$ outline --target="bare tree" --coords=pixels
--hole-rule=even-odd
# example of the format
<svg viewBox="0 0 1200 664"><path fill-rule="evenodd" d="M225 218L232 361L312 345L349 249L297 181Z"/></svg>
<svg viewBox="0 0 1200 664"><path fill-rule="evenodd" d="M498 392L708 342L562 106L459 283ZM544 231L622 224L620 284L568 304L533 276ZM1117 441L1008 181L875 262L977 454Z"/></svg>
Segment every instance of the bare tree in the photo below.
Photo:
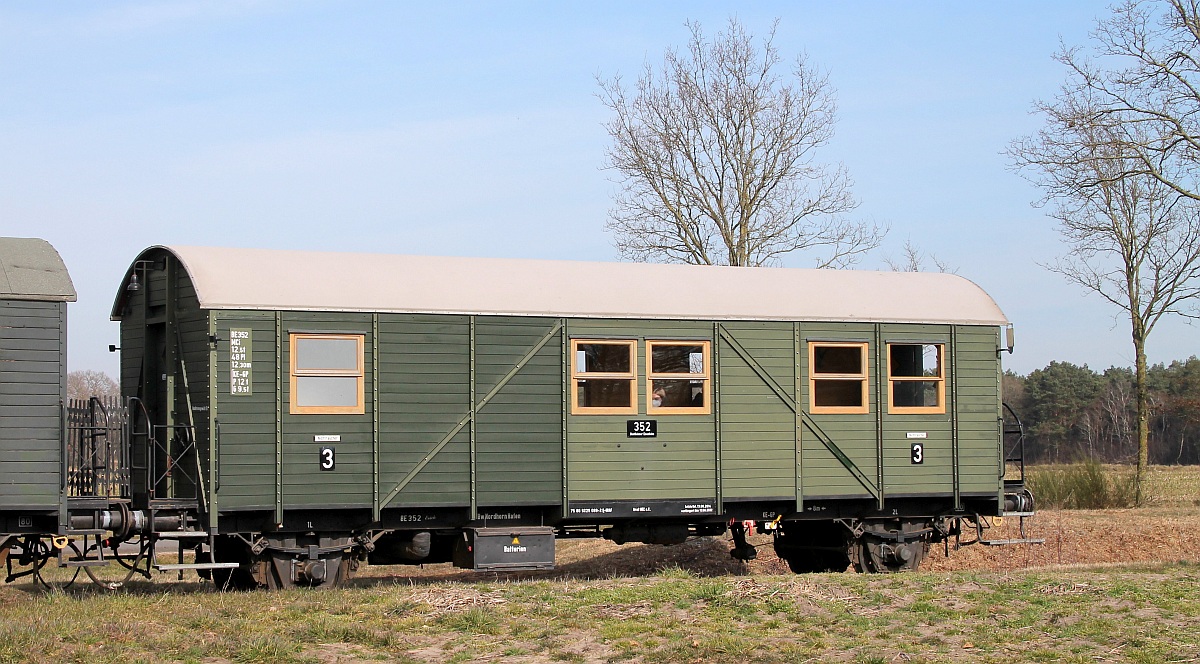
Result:
<svg viewBox="0 0 1200 664"><path fill-rule="evenodd" d="M69 371L67 378L67 398L72 399L87 399L92 396L109 397L120 397L120 388L116 381L104 372L92 370Z"/></svg>
<svg viewBox="0 0 1200 664"><path fill-rule="evenodd" d="M858 204L850 192L850 180L842 166L816 163L814 152L832 138L836 112L835 94L827 76L799 55L787 76L780 73L781 57L773 44L775 24L759 47L736 19L730 18L727 30L708 41L697 23L688 23L692 35L685 54L669 49L658 72L648 63L633 89L627 89L619 76L598 79L600 100L616 114L606 125L613 142L607 152L606 166L619 174L620 189L607 226L622 257L639 260L748 266L776 263L783 254L814 249L818 268L850 265L881 243L886 227L845 218Z"/></svg>
<svg viewBox="0 0 1200 664"><path fill-rule="evenodd" d="M1141 122L1137 113L1106 110L1106 96L1072 79L1064 86L1056 100L1036 104L1036 109L1046 116L1046 124L1037 134L1014 141L1008 148L1015 166L1046 195L1037 204L1047 206L1069 251L1048 268L1115 305L1128 317L1134 350L1137 421L1137 500L1142 500L1142 482L1148 459L1148 409L1146 340L1160 319L1169 314L1193 315L1195 301L1200 294L1200 217L1195 203L1165 181L1170 178L1185 179L1180 162L1160 162L1156 175L1141 168L1145 156L1141 149L1155 141L1148 133L1154 128Z"/></svg>
<svg viewBox="0 0 1200 664"><path fill-rule="evenodd" d="M1167 0L1160 2L1127 0L1114 8L1109 19L1099 21L1089 49L1064 46L1056 56L1071 72L1063 89L1063 97L1088 101L1086 124L1103 129L1122 146L1113 164L1092 174L1102 178L1133 176L1155 179L1177 196L1200 201L1200 116L1200 0Z"/></svg>
<svg viewBox="0 0 1200 664"><path fill-rule="evenodd" d="M931 253L926 254L909 239L904 244L902 257L884 256L884 263L894 272L916 272L929 271L927 262L932 263L932 267L936 272L957 274L958 270Z"/></svg>

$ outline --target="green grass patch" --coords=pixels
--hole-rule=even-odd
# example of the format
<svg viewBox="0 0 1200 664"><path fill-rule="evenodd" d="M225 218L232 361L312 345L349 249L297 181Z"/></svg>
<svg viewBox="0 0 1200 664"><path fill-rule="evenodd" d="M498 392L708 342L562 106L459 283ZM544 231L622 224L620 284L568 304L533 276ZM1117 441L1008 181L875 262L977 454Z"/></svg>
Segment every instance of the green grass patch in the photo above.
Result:
<svg viewBox="0 0 1200 664"><path fill-rule="evenodd" d="M331 591L223 593L197 583L140 583L112 594L83 589L48 593L28 584L0 585L0 662L317 662L332 661L466 662L479 660L692 662L697 661L787 662L792 661L1006 661L1187 660L1200 650L1200 567L1196 564L1146 565L1061 571L920 573L886 576L834 574L740 577L703 577L672 573L636 579L431 582L411 585L381 584Z"/></svg>

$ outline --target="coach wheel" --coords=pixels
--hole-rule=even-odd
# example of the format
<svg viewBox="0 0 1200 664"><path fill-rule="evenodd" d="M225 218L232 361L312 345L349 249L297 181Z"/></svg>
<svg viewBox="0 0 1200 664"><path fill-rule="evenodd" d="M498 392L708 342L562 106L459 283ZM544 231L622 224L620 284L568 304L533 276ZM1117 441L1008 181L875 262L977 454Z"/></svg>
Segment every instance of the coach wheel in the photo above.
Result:
<svg viewBox="0 0 1200 664"><path fill-rule="evenodd" d="M885 573L909 571L916 571L928 550L928 543L921 540L913 540L904 542L886 541L864 534L854 542L853 547L855 569L861 573Z"/></svg>
<svg viewBox="0 0 1200 664"><path fill-rule="evenodd" d="M258 560L255 577L259 583L273 590L309 587L334 588L340 587L351 575L351 555L341 552L321 554L317 559L300 558L288 552L265 552Z"/></svg>

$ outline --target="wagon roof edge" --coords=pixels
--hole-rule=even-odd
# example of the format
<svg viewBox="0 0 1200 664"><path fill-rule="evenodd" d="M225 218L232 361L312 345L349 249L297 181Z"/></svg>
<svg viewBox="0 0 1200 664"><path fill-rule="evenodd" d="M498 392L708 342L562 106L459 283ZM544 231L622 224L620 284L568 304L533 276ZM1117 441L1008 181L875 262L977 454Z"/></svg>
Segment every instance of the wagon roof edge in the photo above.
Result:
<svg viewBox="0 0 1200 664"><path fill-rule="evenodd" d="M154 251L168 251L179 259L190 277L202 309L225 309L458 314L716 320L776 320L1004 325L1009 321L987 292L968 279L954 274L682 265L672 264L450 257L155 245L140 253L138 261ZM119 319L123 297L136 260L127 271L114 305L113 319Z"/></svg>
<svg viewBox="0 0 1200 664"><path fill-rule="evenodd" d="M73 302L77 300L77 294L66 266L56 249L47 240L36 238L0 237L0 299Z"/></svg>

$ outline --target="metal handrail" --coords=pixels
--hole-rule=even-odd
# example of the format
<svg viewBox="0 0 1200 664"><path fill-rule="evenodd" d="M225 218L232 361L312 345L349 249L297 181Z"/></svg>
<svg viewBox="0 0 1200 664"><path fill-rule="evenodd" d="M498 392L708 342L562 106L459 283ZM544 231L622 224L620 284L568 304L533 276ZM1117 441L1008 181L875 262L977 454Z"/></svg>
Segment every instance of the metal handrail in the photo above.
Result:
<svg viewBox="0 0 1200 664"><path fill-rule="evenodd" d="M1003 480L1007 474L1007 467L1010 462L1016 462L1019 469L1020 481L1023 486L1025 479L1025 433L1023 423L1013 408L1007 402L1002 402L1002 407L1012 418L1015 423L1015 428L1011 429L1001 417L1001 435L1002 449L1004 456L999 478ZM1010 450L1006 443L1006 437L1011 434L1017 434L1017 440Z"/></svg>

